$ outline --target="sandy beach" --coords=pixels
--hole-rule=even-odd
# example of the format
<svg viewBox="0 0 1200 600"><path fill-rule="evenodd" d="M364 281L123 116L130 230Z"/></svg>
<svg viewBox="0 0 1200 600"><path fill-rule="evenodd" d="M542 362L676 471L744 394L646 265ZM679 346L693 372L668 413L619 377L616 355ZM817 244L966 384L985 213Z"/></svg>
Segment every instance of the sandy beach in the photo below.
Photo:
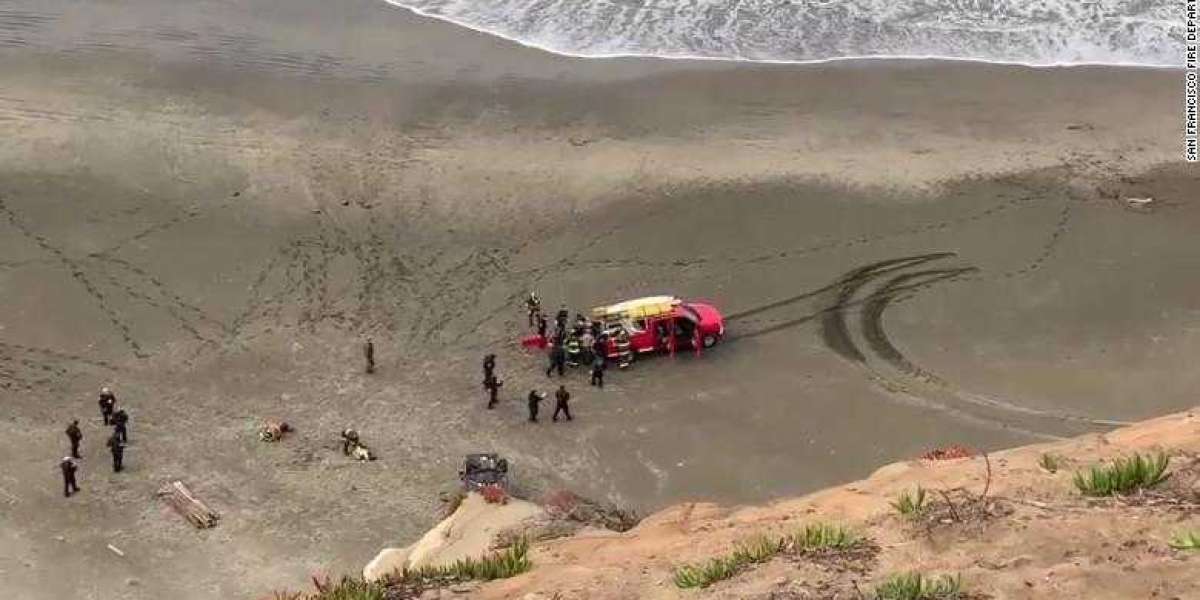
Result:
<svg viewBox="0 0 1200 600"><path fill-rule="evenodd" d="M0 3L0 553L0 581L15 598L239 598L301 583L313 572L357 572L379 547L406 544L438 520L438 491L452 488L463 453L490 449L510 457L516 477L531 490L561 486L647 512L684 499L750 504L865 477L877 467L950 442L993 449L1093 432L1196 405L1200 343L1199 176L1180 159L1179 71L1088 67L1044 69L937 61L850 61L808 66L558 57L365 0L171 4L142 0L102 6L20 0ZM519 300L532 289L575 310L636 295L664 292L714 301L728 316L729 339L705 355L646 360L591 390L582 371L567 377L577 418L572 424L525 424L523 398L530 388L549 389L542 358L516 346L526 327ZM126 473L111 474L96 402L100 386L109 384L132 415ZM224 516L218 528L198 533L152 496L159 485L181 478ZM79 496L63 499L57 466L72 418L80 418L85 437ZM494 351L505 383L501 407L485 411L479 360ZM352 464L337 449L338 431L356 427L382 459ZM261 444L255 430L265 418L284 419L298 429L284 444ZM375 375L362 374L361 339L374 335L380 367Z"/></svg>

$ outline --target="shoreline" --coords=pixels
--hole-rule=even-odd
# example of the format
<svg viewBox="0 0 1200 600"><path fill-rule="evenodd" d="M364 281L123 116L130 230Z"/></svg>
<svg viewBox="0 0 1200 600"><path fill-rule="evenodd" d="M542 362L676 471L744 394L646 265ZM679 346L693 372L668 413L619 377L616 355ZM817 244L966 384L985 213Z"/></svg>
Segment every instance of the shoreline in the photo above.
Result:
<svg viewBox="0 0 1200 600"><path fill-rule="evenodd" d="M819 65L843 62L906 61L938 61L972 63L1040 69L1086 67L1142 68L1150 69L1185 70L1183 65L1118 62L1043 62L1039 63L978 58L958 57L939 55L858 55L813 59L778 59L688 55L667 55L636 53L597 53L587 54L570 52L539 43L510 36L494 30L472 25L461 20L433 13L403 4L398 0L381 0L386 4L424 18L453 25L468 31L484 34L519 46L544 52L554 56L577 59L640 59L654 61L689 61L718 63L776 65Z"/></svg>

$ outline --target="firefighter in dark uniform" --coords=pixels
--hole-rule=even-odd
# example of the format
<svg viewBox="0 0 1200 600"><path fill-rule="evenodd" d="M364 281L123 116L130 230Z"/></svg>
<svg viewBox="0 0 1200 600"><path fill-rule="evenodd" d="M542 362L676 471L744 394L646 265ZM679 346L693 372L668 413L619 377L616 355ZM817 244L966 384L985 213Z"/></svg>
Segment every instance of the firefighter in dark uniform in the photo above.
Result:
<svg viewBox="0 0 1200 600"><path fill-rule="evenodd" d="M539 313L536 319L536 323L537 333L539 337L545 339L547 332L548 322L544 315Z"/></svg>
<svg viewBox="0 0 1200 600"><path fill-rule="evenodd" d="M564 370L566 358L565 350L562 344L555 343L551 347L549 353L549 365L546 371L547 378L551 376L553 371L557 370L560 377L564 376Z"/></svg>
<svg viewBox="0 0 1200 600"><path fill-rule="evenodd" d="M556 328L566 331L565 330L569 316L569 312L564 303L560 308L556 315Z"/></svg>
<svg viewBox="0 0 1200 600"><path fill-rule="evenodd" d="M527 399L528 404L529 420L531 422L537 422L537 417L539 408L539 404L544 398L545 394L536 390L532 390Z"/></svg>
<svg viewBox="0 0 1200 600"><path fill-rule="evenodd" d="M114 433L120 437L122 444L128 443L127 428L127 424L129 419L128 415L124 409L118 409L112 416L112 423L114 427Z"/></svg>
<svg viewBox="0 0 1200 600"><path fill-rule="evenodd" d="M71 457L76 459L81 458L79 454L79 446L83 437L80 429L78 425L78 420L73 420L66 429L65 433L69 440L71 448Z"/></svg>
<svg viewBox="0 0 1200 600"><path fill-rule="evenodd" d="M608 350L608 343L609 337L607 332L601 332L600 334L596 335L593 350L593 355L603 358L607 358Z"/></svg>
<svg viewBox="0 0 1200 600"><path fill-rule="evenodd" d="M104 424L109 426L111 419L115 406L116 401L115 396L108 387L103 387L99 395L99 404Z"/></svg>
<svg viewBox="0 0 1200 600"><path fill-rule="evenodd" d="M369 374L374 373L375 369L375 357L373 340L369 335L365 340L363 347L364 355L366 363L366 373Z"/></svg>
<svg viewBox="0 0 1200 600"><path fill-rule="evenodd" d="M570 393L564 388L566 387L561 385L555 394L556 402L555 410L552 417L552 421L557 421L560 412L564 413L567 421L573 420L569 408Z"/></svg>
<svg viewBox="0 0 1200 600"><path fill-rule="evenodd" d="M601 355L597 354L594 358L592 363L591 372L590 385L603 389L603 378L606 365L605 358Z"/></svg>
<svg viewBox="0 0 1200 600"><path fill-rule="evenodd" d="M123 471L123 455L125 444L118 432L114 432L112 436L108 440L106 444L109 448L112 455L114 473Z"/></svg>
<svg viewBox="0 0 1200 600"><path fill-rule="evenodd" d="M76 475L77 467L72 457L64 457L60 463L60 468L62 472L64 485L64 496L69 497L80 489L76 481Z"/></svg>
<svg viewBox="0 0 1200 600"><path fill-rule="evenodd" d="M488 354L484 357L482 365L485 380L492 375L493 375L496 364L496 354Z"/></svg>
<svg viewBox="0 0 1200 600"><path fill-rule="evenodd" d="M489 393L489 400L487 406L488 409L492 409L497 404L498 398L498 390L504 384L494 374L489 372L483 381L483 386Z"/></svg>

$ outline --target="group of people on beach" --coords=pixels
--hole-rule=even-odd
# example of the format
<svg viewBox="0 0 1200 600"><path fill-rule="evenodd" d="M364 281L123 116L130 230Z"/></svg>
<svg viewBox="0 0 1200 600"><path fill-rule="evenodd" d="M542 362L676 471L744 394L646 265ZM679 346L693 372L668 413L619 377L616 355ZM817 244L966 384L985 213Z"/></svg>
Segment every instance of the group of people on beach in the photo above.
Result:
<svg viewBox="0 0 1200 600"><path fill-rule="evenodd" d="M622 328L606 329L603 323L589 319L579 312L572 326L568 327L570 313L564 303L555 315L555 331L547 336L548 322L542 311L541 302L536 293L531 292L525 302L529 326L535 332L534 345L547 348L548 362L546 377L552 377L556 371L559 377L564 377L567 367L590 366L589 384L602 389L611 347L615 347L618 364L623 368L627 367L633 358L628 335ZM499 390L504 384L496 375L496 354L486 354L483 360L483 386L488 395L487 409L497 406ZM561 384L555 392L555 409L551 420L556 422L561 414L567 421L573 420L569 405L571 393ZM529 422L538 422L539 405L548 395L544 392L533 388L527 396Z"/></svg>
<svg viewBox="0 0 1200 600"><path fill-rule="evenodd" d="M107 439L106 444L112 457L112 467L114 472L121 472L124 468L124 453L128 440L128 428L129 416L123 407L118 407L115 395L108 386L101 388L98 401L103 425L112 427L112 433ZM68 425L65 431L70 447L70 453L60 461L60 469L62 473L64 489L64 496L69 497L80 490L77 481L78 461L82 459L80 452L80 446L84 437L77 418Z"/></svg>
<svg viewBox="0 0 1200 600"><path fill-rule="evenodd" d="M529 325L535 334L530 345L546 348L549 362L546 372L546 377L552 377L556 371L559 377L565 377L567 367L587 365L591 368L589 384L602 389L611 346L617 349L616 356L621 367L628 366L631 357L625 357L626 353L631 354L628 337L623 330L607 330L601 322L588 319L581 314L577 314L574 324L568 328L569 312L564 304L555 316L555 331L547 336L548 322L541 309L541 303L536 293L531 293L525 302ZM496 374L496 355L489 353L483 359L483 387L487 395L487 409L496 408L503 382ZM560 414L568 421L574 420L570 410L571 394L563 384L554 392L555 406L551 421L558 421ZM526 397L529 422L538 422L540 403L548 397L546 392L533 388Z"/></svg>
<svg viewBox="0 0 1200 600"><path fill-rule="evenodd" d="M548 351L549 365L545 374L551 378L556 371L563 378L567 366L590 365L590 385L603 388L610 347L616 347L616 361L623 369L632 360L628 337L622 329L606 330L601 323L577 314L574 325L568 329L569 313L564 304L555 316L555 332L547 337L548 323L541 310L541 304L536 294L532 292L526 301L529 324ZM127 445L129 416L125 409L117 406L116 396L108 386L101 388L98 401L103 425L113 427L106 443L112 457L113 471L119 473L124 469L124 452ZM76 418L67 426L66 433L70 446L70 454L62 459L60 465L63 477L64 495L68 497L79 490L77 475L83 433ZM499 399L499 391L503 384L496 373L496 354L486 354L483 361L483 386L487 393L487 409L495 408ZM359 460L374 460L375 456L361 441L356 430L348 428L342 431L342 452ZM567 421L574 420L570 408L571 394L563 384L554 392L555 408L551 420L557 422L561 416ZM540 403L548 397L546 392L532 388L527 397L528 421L538 423ZM375 349L372 337L366 337L363 344L366 373L371 374L376 370ZM292 428L284 423L259 434L264 441L277 441Z"/></svg>
<svg viewBox="0 0 1200 600"><path fill-rule="evenodd" d="M488 394L487 408L492 409L498 404L498 392L503 383L497 376L495 372L496 364L496 354L486 354L483 363L484 376L483 385ZM567 421L573 420L569 405L571 394L566 390L565 385L560 385L555 394L556 403L552 421L558 421L560 413L564 416ZM539 407L541 402L547 397L545 392L534 389L529 392L527 399L529 422L538 422Z"/></svg>

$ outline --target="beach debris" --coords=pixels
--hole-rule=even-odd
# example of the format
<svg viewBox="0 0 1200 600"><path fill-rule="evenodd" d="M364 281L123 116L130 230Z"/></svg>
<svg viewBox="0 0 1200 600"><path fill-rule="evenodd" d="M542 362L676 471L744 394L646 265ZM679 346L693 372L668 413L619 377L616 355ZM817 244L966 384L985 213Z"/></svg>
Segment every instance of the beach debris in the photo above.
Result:
<svg viewBox="0 0 1200 600"><path fill-rule="evenodd" d="M1085 123L1075 123L1067 125L1066 129L1073 131L1089 131L1094 128L1091 124Z"/></svg>
<svg viewBox="0 0 1200 600"><path fill-rule="evenodd" d="M259 436L261 441L268 442L276 442L282 439L285 434L295 430L286 422L265 421L259 430Z"/></svg>
<svg viewBox="0 0 1200 600"><path fill-rule="evenodd" d="M593 142L593 140L589 138L583 138L569 137L568 140L570 144L576 147L581 147L589 144Z"/></svg>
<svg viewBox="0 0 1200 600"><path fill-rule="evenodd" d="M107 548L118 556L123 557L126 555L123 551L112 544L107 544Z"/></svg>
<svg viewBox="0 0 1200 600"><path fill-rule="evenodd" d="M175 481L165 485L157 491L156 495L161 498L177 512L198 529L210 528L216 525L220 515L212 510L194 496L190 490L180 481Z"/></svg>
<svg viewBox="0 0 1200 600"><path fill-rule="evenodd" d="M1146 209L1151 208L1154 203L1154 199L1152 197L1138 198L1131 197L1124 200L1127 207L1138 209Z"/></svg>

